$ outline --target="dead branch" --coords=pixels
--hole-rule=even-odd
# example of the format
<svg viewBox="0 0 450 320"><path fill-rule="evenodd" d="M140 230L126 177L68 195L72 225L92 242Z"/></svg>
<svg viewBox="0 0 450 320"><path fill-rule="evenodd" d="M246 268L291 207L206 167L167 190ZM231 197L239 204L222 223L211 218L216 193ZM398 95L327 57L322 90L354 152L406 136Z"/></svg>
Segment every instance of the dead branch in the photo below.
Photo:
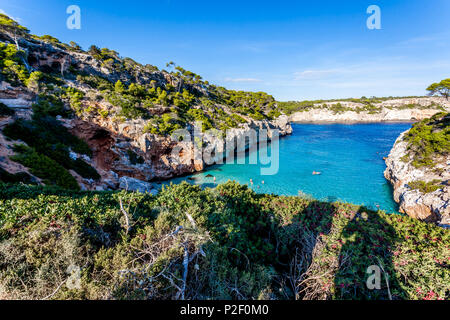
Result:
<svg viewBox="0 0 450 320"><path fill-rule="evenodd" d="M385 278L385 280L387 287L389 299L392 300L392 296L390 290L388 278L388 275L383 267L383 266L379 258L377 257L376 257L379 263L379 265L384 274Z"/></svg>
<svg viewBox="0 0 450 320"><path fill-rule="evenodd" d="M126 233L127 235L130 230L130 224L128 214L124 208L123 205L122 199L119 200L120 204L120 209L123 214L125 218L125 225Z"/></svg>

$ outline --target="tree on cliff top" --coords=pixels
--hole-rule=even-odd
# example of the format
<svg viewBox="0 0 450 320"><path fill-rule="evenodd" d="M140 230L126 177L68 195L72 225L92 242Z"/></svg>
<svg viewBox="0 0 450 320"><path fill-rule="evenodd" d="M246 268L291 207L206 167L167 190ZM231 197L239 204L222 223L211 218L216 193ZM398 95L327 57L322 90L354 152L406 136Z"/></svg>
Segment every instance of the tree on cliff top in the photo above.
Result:
<svg viewBox="0 0 450 320"><path fill-rule="evenodd" d="M6 15L0 13L0 31L4 32L5 33L13 39L15 43L18 50L20 50L20 48L18 42L18 38L24 36L29 33L29 30L25 27L22 26L17 22Z"/></svg>
<svg viewBox="0 0 450 320"><path fill-rule="evenodd" d="M427 92L428 90L430 96L438 94L444 97L448 100L450 95L450 78L446 79L445 79L438 83L434 83L427 88Z"/></svg>

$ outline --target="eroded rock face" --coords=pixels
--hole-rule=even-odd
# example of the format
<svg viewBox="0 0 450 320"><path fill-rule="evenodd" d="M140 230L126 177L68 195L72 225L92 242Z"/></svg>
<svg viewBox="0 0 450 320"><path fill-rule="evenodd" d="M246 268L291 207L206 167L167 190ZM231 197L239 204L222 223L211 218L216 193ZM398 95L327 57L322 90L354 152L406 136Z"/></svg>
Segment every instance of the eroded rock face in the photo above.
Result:
<svg viewBox="0 0 450 320"><path fill-rule="evenodd" d="M418 121L429 118L438 113L444 111L436 106L440 106L446 110L450 110L450 101L443 98L435 97L426 97L422 98L400 99L387 100L373 105L380 108L380 111L374 112L365 111L357 112L357 108L364 108L364 104L344 101L339 102L343 107L356 110L354 111L347 110L336 114L333 110L326 109L318 105L311 109L305 111L293 113L289 118L291 122L373 122L396 121ZM415 105L416 107L410 109L409 105Z"/></svg>
<svg viewBox="0 0 450 320"><path fill-rule="evenodd" d="M0 83L0 102L3 103L9 107L14 109L20 113L21 109L30 109L35 100L35 96L32 92L21 87L15 87L11 86L8 82L2 81Z"/></svg>
<svg viewBox="0 0 450 320"><path fill-rule="evenodd" d="M206 166L219 162L224 156L217 147L220 143L220 139L213 135L209 136L205 133L201 138L206 142L202 149L214 148L211 160L206 162L201 151L199 155L193 141L178 141L144 132L148 121L142 119L117 121L108 117L104 118L94 114L84 114L79 118L65 119L58 117L59 121L73 134L86 141L93 152L92 158L86 158L73 152L69 153L73 159L81 158L95 168L102 178L98 181L84 179L72 171L73 175L84 190L105 190L121 188L122 178L133 179L142 183L154 180L163 180L182 175L204 170ZM20 46L25 51L30 69L50 73L60 73L67 85L85 92L87 98L82 101L85 107L97 108L114 113L115 107L103 99L99 100L95 97L96 91L76 81L69 71L71 67L82 73L100 76L114 83L119 80L125 83L136 82L142 84L155 83L158 87L170 84L179 90L186 89L190 92L199 92L205 95L209 94L203 85L186 83L181 79L164 71L156 70L150 66L134 65L119 71L107 67L89 54L64 49L63 47L31 39L20 39ZM14 87L3 81L0 85L0 101L15 109L17 118L30 119L32 114L31 106L36 100L36 95L32 89L24 87ZM232 141L246 136L253 131L267 130L270 140L275 129L280 130L280 136L292 133L288 117L283 116L274 121L255 121L247 118L248 123L230 130L228 139ZM169 112L170 108L161 107L151 111L158 115ZM187 130L194 130L191 126Z"/></svg>
<svg viewBox="0 0 450 320"><path fill-rule="evenodd" d="M124 136L119 135L95 123L75 118L76 119L62 119L60 120L69 130L73 134L87 142L93 153L92 159L86 157L83 159L91 165L96 168L101 177L100 181L96 182L90 181L78 181L90 190L97 190L100 188L104 190L119 188L120 181L120 177L125 176L140 180L148 181L154 178L153 171L151 167L151 163L132 163L130 160L130 153L134 153L136 157L143 156L143 154L139 154L140 150L132 145L132 140Z"/></svg>
<svg viewBox="0 0 450 320"><path fill-rule="evenodd" d="M405 131L397 140L386 161L387 168L384 173L385 177L392 184L394 191L394 200L400 205L400 212L405 213L414 218L420 219L429 222L435 222L443 226L450 227L450 188L448 184L450 177L450 156L446 159L442 159L436 167L442 170L436 170L425 168L416 169L410 162L404 162L402 159L407 152L407 143L402 139L406 133ZM418 190L411 189L408 184L414 181L420 181L429 182L435 180L442 181L442 188L433 192L425 194Z"/></svg>
<svg viewBox="0 0 450 320"><path fill-rule="evenodd" d="M267 130L270 141L274 130L278 130L280 137L292 133L292 129L287 116L282 116L278 119L273 121L251 121L238 127L228 130L226 139L222 140L215 135L201 134L204 144L200 150L194 147L193 136L190 141L176 141L169 137L165 137L143 132L147 122L143 120L129 120L122 123L115 123L111 120L99 118L90 118L89 121L78 119L60 119L70 132L87 142L93 153L93 158L86 161L98 170L102 178L100 182L84 181L80 177L76 177L80 184L89 190L122 188L119 181L123 177L132 178L144 182L155 180L163 180L204 170L209 165L219 163L227 155L225 146L230 141L239 140L253 132L257 133L261 130ZM140 163L133 163L129 160L131 152L141 159ZM212 147L213 152L208 153ZM245 149L249 147L247 142ZM232 152L237 148L233 147Z"/></svg>

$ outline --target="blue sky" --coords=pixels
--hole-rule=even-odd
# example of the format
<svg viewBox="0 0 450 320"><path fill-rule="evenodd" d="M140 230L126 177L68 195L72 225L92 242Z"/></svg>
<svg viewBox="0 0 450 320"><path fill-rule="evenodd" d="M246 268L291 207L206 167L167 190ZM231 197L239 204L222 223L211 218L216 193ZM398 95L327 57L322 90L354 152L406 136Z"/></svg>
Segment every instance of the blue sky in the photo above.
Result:
<svg viewBox="0 0 450 320"><path fill-rule="evenodd" d="M450 77L450 0L357 0L335 1L243 1L164 0L130 1L0 0L0 9L26 26L36 35L50 34L64 42L75 41L86 49L92 44L113 49L144 64L153 64L163 69L169 60L200 75L211 83L233 89L269 92L279 100L295 100L373 96L423 95L428 84ZM82 30L66 29L66 7L77 4L81 8ZM377 4L381 9L382 30L369 30L366 26L367 6Z"/></svg>

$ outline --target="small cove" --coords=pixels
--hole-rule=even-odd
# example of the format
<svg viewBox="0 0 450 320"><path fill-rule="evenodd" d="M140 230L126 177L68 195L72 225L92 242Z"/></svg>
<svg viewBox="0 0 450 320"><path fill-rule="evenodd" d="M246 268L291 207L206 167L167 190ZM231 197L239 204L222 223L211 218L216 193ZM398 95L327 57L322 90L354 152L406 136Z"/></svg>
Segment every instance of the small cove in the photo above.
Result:
<svg viewBox="0 0 450 320"><path fill-rule="evenodd" d="M279 169L277 174L269 176L260 175L260 164L250 165L247 154L245 164L230 164L216 165L209 167L205 171L188 176L176 178L162 184L177 183L184 181L204 187L215 187L214 181L211 175L216 178L216 184L234 180L242 184L247 184L257 193L271 193L279 195L294 195L305 194L319 200L332 201L338 200L366 206L374 210L379 209L389 212L397 212L398 207L392 197L392 188L383 176L385 165L383 157L387 157L395 141L400 134L411 127L411 123L363 123L359 124L293 124L293 135L281 138L279 144ZM313 171L321 172L321 175L312 175ZM249 182L253 179L253 185Z"/></svg>

